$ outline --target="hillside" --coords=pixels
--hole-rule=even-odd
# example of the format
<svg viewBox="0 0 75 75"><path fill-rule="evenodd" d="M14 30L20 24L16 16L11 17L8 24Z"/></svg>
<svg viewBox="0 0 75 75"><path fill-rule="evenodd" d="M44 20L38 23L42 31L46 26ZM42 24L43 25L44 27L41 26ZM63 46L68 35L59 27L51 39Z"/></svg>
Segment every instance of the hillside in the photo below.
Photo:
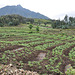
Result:
<svg viewBox="0 0 75 75"><path fill-rule="evenodd" d="M54 29L50 28L50 26L47 27L47 26L38 25L39 27L39 32L36 31L36 29L37 25L32 25L34 26L33 27L30 31L29 26L29 24L21 24L21 25L9 27L10 26L6 27L0 27L0 64L8 65L9 64L13 64L16 68L18 72L21 69L25 70L23 71L24 73L27 69L27 71L36 72L41 75L50 75L48 74L54 75L75 75L75 74L71 74L71 71L69 74L65 74L66 72L64 71L68 71L67 68L73 67L71 68L75 69L75 33L75 29ZM0 69L1 74L0 75L2 75L6 70L5 74L6 73L10 72L9 69L12 70L8 67L9 68L5 68L0 66L1 71ZM16 74L14 75L18 75L20 74ZM29 32L33 31L32 32L32 33ZM75 70L73 71L75 72L75 71ZM14 70L13 72L15 72ZM9 75L8 73L7 75ZM21 73L20 75L22 75ZM15 71L15 68L14 69ZM2 71L4 72L1 72Z"/></svg>
<svg viewBox="0 0 75 75"><path fill-rule="evenodd" d="M18 6L7 6L0 9L0 16L4 15L17 14L27 18L32 18L45 19L49 19L49 18L39 13L34 12L22 7L21 5L16 5Z"/></svg>

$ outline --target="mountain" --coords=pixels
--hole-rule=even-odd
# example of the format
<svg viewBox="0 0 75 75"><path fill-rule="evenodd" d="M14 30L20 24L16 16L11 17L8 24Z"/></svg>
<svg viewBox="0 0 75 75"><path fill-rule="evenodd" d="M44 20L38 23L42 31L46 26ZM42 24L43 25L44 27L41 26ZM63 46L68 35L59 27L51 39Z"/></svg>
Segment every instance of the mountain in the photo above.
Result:
<svg viewBox="0 0 75 75"><path fill-rule="evenodd" d="M45 19L50 19L48 17L43 15L39 13L34 12L22 7L21 5L16 5L18 6L6 6L0 9L0 16L5 15L17 14L27 18L32 18Z"/></svg>

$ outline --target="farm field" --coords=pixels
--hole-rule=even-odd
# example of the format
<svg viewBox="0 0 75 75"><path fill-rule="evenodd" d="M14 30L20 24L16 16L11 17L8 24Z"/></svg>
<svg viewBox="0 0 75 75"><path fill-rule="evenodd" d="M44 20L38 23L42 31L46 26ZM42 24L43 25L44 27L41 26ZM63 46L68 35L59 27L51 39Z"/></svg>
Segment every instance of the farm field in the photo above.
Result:
<svg viewBox="0 0 75 75"><path fill-rule="evenodd" d="M30 28L29 30L28 25L21 25L23 26L18 25L20 26L15 27L17 26L11 27L1 27L0 30L0 64L6 64L6 65L11 63L13 64L18 68L24 68L22 69L27 70L34 71L40 74L41 75L53 74L54 75L60 74L65 75L65 66L69 64L71 64L71 65L75 70L75 29L53 29L49 27L47 27L39 26L40 30L39 32L36 32L36 26L33 26L32 31L32 33L30 33Z"/></svg>

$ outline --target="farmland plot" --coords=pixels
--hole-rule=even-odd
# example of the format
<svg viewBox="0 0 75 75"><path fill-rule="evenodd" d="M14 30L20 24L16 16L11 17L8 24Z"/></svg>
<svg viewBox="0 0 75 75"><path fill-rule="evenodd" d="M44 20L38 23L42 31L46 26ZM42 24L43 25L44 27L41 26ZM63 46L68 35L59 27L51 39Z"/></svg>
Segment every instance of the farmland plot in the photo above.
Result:
<svg viewBox="0 0 75 75"><path fill-rule="evenodd" d="M71 65L75 70L75 32L74 28L73 30L67 29L69 30L63 30L61 31L57 29L51 29L45 28L45 29L41 27L40 30L40 31L38 34L33 28L33 33L30 34L28 29L24 27L23 28L17 27L2 27L4 28L0 28L0 64L7 64L11 63L15 65L18 68L22 68L26 70L35 71L42 75L45 74L43 75L51 74L55 75L59 74L60 75L60 74L65 75L65 66L69 64L71 64Z"/></svg>

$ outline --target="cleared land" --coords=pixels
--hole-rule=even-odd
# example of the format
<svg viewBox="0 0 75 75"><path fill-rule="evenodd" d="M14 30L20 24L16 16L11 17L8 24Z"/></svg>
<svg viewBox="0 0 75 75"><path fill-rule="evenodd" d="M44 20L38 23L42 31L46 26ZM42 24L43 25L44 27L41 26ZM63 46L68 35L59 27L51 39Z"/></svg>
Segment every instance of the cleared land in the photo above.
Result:
<svg viewBox="0 0 75 75"><path fill-rule="evenodd" d="M51 74L55 75L60 73L59 72L64 74L65 66L69 64L71 64L74 69L75 67L75 29L64 29L66 30L62 29L63 30L59 29L53 29L50 27L42 27L41 25L39 33L36 32L36 26L33 27L32 32L34 33L29 33L30 31L28 27L28 25L21 25L23 26L11 27L1 27L0 30L0 64L7 64L11 63L17 66L17 68L22 68L26 70L35 71L42 75L43 74Z"/></svg>

